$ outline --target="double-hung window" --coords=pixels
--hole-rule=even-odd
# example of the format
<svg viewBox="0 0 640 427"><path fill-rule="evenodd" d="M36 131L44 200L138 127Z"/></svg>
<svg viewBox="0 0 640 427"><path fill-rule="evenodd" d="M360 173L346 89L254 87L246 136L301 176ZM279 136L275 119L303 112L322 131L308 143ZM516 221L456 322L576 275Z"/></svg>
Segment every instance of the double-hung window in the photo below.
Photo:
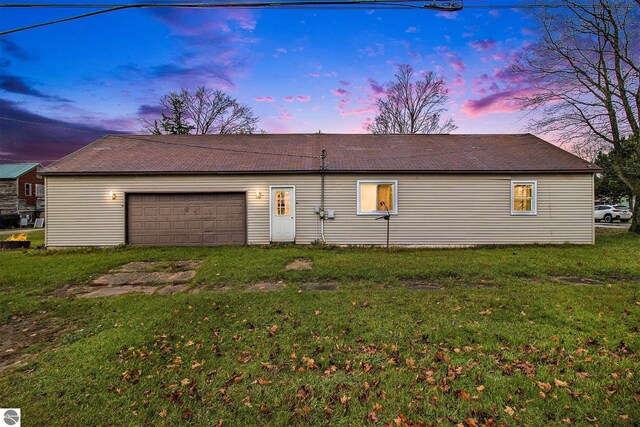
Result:
<svg viewBox="0 0 640 427"><path fill-rule="evenodd" d="M25 196L29 197L32 196L32 184L30 183L25 183L24 190Z"/></svg>
<svg viewBox="0 0 640 427"><path fill-rule="evenodd" d="M537 181L511 181L511 215L537 215Z"/></svg>
<svg viewBox="0 0 640 427"><path fill-rule="evenodd" d="M397 181L393 180L389 181L359 180L357 183L357 215L377 215L389 213L393 214L397 214Z"/></svg>

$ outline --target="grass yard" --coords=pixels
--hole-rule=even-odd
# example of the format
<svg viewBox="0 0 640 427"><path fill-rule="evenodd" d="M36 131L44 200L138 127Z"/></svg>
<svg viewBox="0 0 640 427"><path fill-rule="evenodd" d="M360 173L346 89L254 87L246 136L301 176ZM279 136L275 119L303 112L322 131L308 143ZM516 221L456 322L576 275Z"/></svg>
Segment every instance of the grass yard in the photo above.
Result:
<svg viewBox="0 0 640 427"><path fill-rule="evenodd" d="M10 349L24 357L23 365L0 369L0 407L21 407L25 425L196 425L201 426L294 425L639 425L640 417L640 238L623 231L598 230L596 246L530 246L439 250L287 247L211 248L123 248L0 252L0 330L9 342L29 340L29 346ZM191 284L201 292L172 295L131 295L94 299L58 297L56 292L68 286L86 286L93 277L130 261L204 260ZM302 258L313 261L311 270L285 270L287 263ZM259 282L279 284L278 290L251 293L246 287ZM330 291L305 290L323 285L336 288ZM29 321L41 326L22 332Z"/></svg>

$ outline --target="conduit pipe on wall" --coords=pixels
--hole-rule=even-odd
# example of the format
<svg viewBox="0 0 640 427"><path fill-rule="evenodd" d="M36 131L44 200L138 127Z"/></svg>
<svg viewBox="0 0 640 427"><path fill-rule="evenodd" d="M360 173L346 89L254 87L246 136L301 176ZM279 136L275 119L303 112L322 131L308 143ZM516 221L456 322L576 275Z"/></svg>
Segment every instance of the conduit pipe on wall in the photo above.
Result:
<svg viewBox="0 0 640 427"><path fill-rule="evenodd" d="M324 204L325 202L325 175L324 171L326 170L326 166L325 161L327 154L325 149L323 148L321 152L321 191L320 210L319 214L320 218L320 231L322 242L324 243L326 242L324 234L325 208Z"/></svg>

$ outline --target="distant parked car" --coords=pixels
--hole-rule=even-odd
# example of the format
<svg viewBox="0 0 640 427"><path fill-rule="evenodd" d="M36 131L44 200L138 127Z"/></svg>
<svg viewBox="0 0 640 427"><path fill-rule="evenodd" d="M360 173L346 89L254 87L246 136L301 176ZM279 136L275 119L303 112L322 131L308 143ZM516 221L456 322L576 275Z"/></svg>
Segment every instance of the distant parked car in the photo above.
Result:
<svg viewBox="0 0 640 427"><path fill-rule="evenodd" d="M594 217L596 222L601 222L610 223L614 220L619 220L626 223L631 219L632 215L631 211L627 206L617 205L618 206L610 205L599 205L594 207Z"/></svg>

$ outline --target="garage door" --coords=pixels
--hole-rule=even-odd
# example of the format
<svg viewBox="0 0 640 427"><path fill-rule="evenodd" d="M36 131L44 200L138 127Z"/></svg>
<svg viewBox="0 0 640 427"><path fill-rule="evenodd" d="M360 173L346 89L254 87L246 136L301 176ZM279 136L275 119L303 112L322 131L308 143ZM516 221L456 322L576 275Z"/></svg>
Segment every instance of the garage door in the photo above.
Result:
<svg viewBox="0 0 640 427"><path fill-rule="evenodd" d="M138 245L175 245L180 246L242 245L246 243L246 197L244 193L198 193L196 194L128 194L127 199L128 243Z"/></svg>

